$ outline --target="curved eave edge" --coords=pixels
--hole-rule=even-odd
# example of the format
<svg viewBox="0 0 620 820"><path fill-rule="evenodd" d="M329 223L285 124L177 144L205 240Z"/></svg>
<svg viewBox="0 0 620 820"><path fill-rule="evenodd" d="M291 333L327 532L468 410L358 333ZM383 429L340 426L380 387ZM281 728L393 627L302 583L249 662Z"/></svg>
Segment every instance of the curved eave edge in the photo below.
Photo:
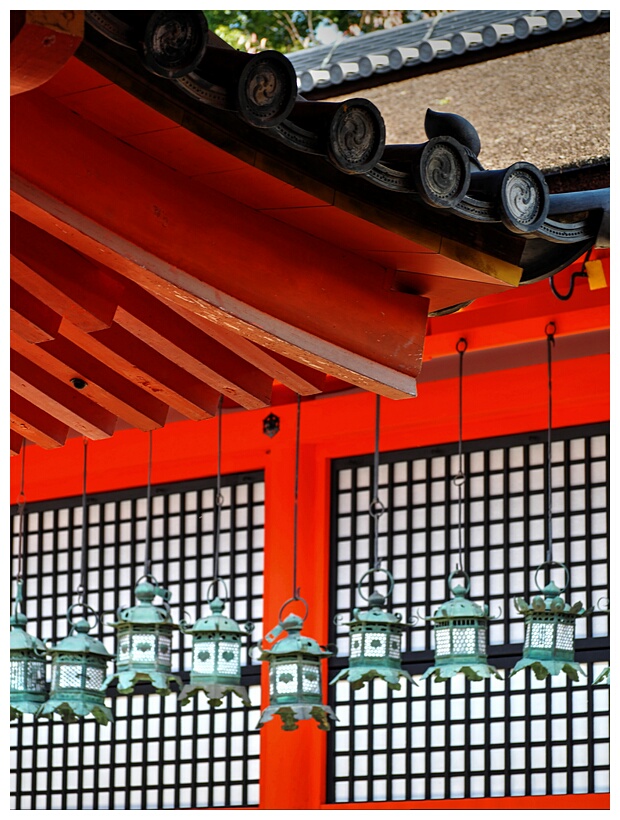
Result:
<svg viewBox="0 0 620 820"><path fill-rule="evenodd" d="M594 245L605 221L603 209L594 208L576 223L558 222L549 217L532 233L512 233L500 222L497 204L464 197L464 207L444 208L427 205L412 189L408 177L403 187L394 189L393 180L399 176L398 169L383 161L365 174L348 174L339 170L322 154L306 153L292 146L277 133L278 129L254 127L243 121L236 112L215 107L191 98L173 82L153 75L144 68L134 52L108 40L87 24L85 40L75 56L143 102L178 124L234 156L347 212L360 216L360 206L363 202L363 218L415 242L437 250L444 238L465 244L480 254L524 268L523 284L545 278L564 268ZM386 169L386 174L372 173L377 167ZM305 106L318 106L322 104L304 101ZM421 146L402 146L414 151ZM474 207L466 207L468 201L475 203Z"/></svg>

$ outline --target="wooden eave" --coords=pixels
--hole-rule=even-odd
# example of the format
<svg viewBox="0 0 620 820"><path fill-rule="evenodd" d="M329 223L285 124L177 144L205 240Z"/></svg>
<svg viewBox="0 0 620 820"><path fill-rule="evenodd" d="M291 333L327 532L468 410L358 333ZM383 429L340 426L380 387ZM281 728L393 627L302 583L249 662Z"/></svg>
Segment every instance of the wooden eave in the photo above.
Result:
<svg viewBox="0 0 620 820"><path fill-rule="evenodd" d="M215 413L220 395L229 407L266 408L293 393L310 396L356 385L394 399L415 395L429 315L453 310L457 305L517 288L518 284L564 268L594 244L598 215L587 215L577 241L562 243L513 234L497 224L472 221L427 205L414 196L378 187L362 175L345 174L321 156L298 152L269 133L272 129L251 127L231 111L220 110L192 99L173 83L148 73L132 50L118 46L86 25L82 44L48 80L49 65L18 75L12 104L11 201L11 450L18 453L24 439L47 448L61 446L69 435L106 438L122 425L150 431L175 418L206 419ZM51 12L28 25L49 26ZM67 19L52 20L57 30Z"/></svg>

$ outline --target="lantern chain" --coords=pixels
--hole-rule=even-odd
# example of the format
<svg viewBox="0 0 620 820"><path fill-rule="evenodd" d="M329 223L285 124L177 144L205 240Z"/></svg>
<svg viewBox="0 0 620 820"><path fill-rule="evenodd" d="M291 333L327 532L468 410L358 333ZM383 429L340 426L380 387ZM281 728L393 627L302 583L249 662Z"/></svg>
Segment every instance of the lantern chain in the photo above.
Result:
<svg viewBox="0 0 620 820"><path fill-rule="evenodd" d="M86 595L87 579L87 549L88 531L87 508L87 465L88 439L83 436L83 470L82 493L82 532L81 555L81 576L80 585L78 588L78 593L83 601Z"/></svg>
<svg viewBox="0 0 620 820"><path fill-rule="evenodd" d="M293 589L292 600L300 600L299 590L297 586L297 548L298 526L298 500L299 478L300 429L300 416L301 396L297 393L296 443L295 448L295 465L294 488L294 522L293 545Z"/></svg>
<svg viewBox="0 0 620 820"><path fill-rule="evenodd" d="M377 393L375 408L375 437L373 467L373 497L370 503L369 512L374 521L374 547L373 551L374 557L374 568L378 570L381 566L381 560L379 556L379 519L385 511L385 507L379 498L379 450L380 428L380 401L381 397Z"/></svg>
<svg viewBox="0 0 620 820"><path fill-rule="evenodd" d="M149 577L151 573L151 505L151 486L152 464L152 431L149 430L148 464L147 473L146 523L145 546L144 575Z"/></svg>
<svg viewBox="0 0 620 820"><path fill-rule="evenodd" d="M223 502L223 497L221 491L221 467L222 433L222 411L223 397L220 393L217 410L217 463L216 486L214 517L214 580L216 597L218 592L219 572L219 556L221 517Z"/></svg>
<svg viewBox="0 0 620 820"><path fill-rule="evenodd" d="M18 535L18 556L17 579L18 584L22 583L23 571L23 552L24 530L25 506L25 461L26 447L25 442L22 445L21 481L20 484L20 492L18 498L19 534Z"/></svg>
<svg viewBox="0 0 620 820"><path fill-rule="evenodd" d="M463 369L464 354L468 347L467 342L463 337L457 341L456 349L459 355L459 387L458 410L458 471L453 480L458 492L458 571L464 571L463 560L462 556L463 552L463 490L465 482L463 447Z"/></svg>
<svg viewBox="0 0 620 820"><path fill-rule="evenodd" d="M547 563L552 561L552 444L551 440L552 428L552 349L555 344L555 335L556 327L554 322L549 322L546 327L545 331L547 338L547 361L548 383L548 420L547 443L547 497L546 537L547 544L546 559Z"/></svg>

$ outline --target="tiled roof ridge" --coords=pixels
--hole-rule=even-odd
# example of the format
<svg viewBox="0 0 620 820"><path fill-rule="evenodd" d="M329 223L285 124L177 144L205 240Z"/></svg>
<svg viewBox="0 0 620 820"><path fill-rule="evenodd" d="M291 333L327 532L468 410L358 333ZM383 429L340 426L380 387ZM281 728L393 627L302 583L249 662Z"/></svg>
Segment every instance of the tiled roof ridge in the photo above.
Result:
<svg viewBox="0 0 620 820"><path fill-rule="evenodd" d="M609 213L609 187L551 193L542 172L533 164L522 160L500 169L485 169L478 158L482 146L476 128L463 116L427 108L424 121L426 141L414 144L386 144L385 122L377 106L360 96L341 102L312 102L298 95L293 67L282 53L271 51L248 54L231 48L209 32L200 12L146 12L147 17L135 19L132 12L87 12L87 41L103 38L104 53L113 52L118 65L130 65L132 90L138 74L153 75L154 83L148 94L152 106L151 90L165 90L165 84L194 101L205 113L210 109L234 116L244 134L253 133L257 143L269 142L269 152L277 146L302 158L321 157L335 169L340 181L350 176L370 185L382 198L407 205L408 213L422 215L456 237L467 222L527 241L544 239L556 249L543 264L526 264L521 283L544 277L551 257L556 268L559 256L578 254L584 248L607 241L607 234L602 230L603 216ZM184 48L161 49L161 32L173 34Z"/></svg>
<svg viewBox="0 0 620 820"><path fill-rule="evenodd" d="M287 55L295 70L300 91L304 93L325 89L333 89L335 93L346 93L347 84L366 79L370 82L379 75L387 76L416 66L421 68L437 60L486 51L490 58L497 47L522 42L525 49L531 46L531 37L542 38L574 28L575 36L585 35L589 26L600 19L609 18L609 10L558 11L554 10L508 10L470 11L460 10L353 37L344 37L335 44L318 46Z"/></svg>

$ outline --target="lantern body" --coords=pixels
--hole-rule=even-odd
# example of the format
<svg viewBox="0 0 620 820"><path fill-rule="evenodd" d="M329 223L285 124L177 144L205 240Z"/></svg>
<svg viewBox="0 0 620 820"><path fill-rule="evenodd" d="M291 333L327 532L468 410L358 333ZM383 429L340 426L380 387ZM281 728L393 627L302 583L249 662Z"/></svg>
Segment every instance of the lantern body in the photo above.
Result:
<svg viewBox="0 0 620 820"><path fill-rule="evenodd" d="M71 634L49 650L52 660L50 693L49 698L43 705L36 716L40 717L58 713L66 723L76 722L77 718L92 714L97 721L104 725L113 720L111 711L105 704L104 681L107 661L112 657L102 643L97 639L87 634L91 626L85 619L74 624L75 634Z"/></svg>
<svg viewBox="0 0 620 820"><path fill-rule="evenodd" d="M353 612L353 620L347 624L350 628L349 666L338 674L330 683L330 685L347 678L353 690L363 688L365 682L377 677L385 680L389 688L399 690L401 685L398 679L402 676L417 685L409 673L401 668L401 650L402 634L407 625L401 624L401 616L386 612L382 608L385 604L385 598L375 591L369 598L370 610L362 611L356 608Z"/></svg>
<svg viewBox="0 0 620 820"><path fill-rule="evenodd" d="M106 678L104 686L107 687L114 679L118 680L117 686L119 694L132 694L136 683L140 681L151 683L157 692L161 696L170 694L169 682L174 681L180 686L182 680L171 672L171 654L173 630L178 627L173 623L168 605L156 606L152 602L155 595L160 595L166 602L170 596L168 591L153 584L148 579L136 584L135 593L139 601L138 605L119 610L119 620L111 624L118 633L118 649L116 659L116 672Z"/></svg>
<svg viewBox="0 0 620 820"><path fill-rule="evenodd" d="M228 693L235 693L246 707L251 705L246 688L241 685L241 631L239 625L232 619L222 615L224 602L216 597L210 604L212 615L199 620L190 628L182 621L180 627L184 634L192 634L192 666L189 684L182 689L178 697L182 705L186 705L192 696L201 690L205 693L211 706L220 706ZM249 631L252 625L245 628Z"/></svg>
<svg viewBox="0 0 620 820"><path fill-rule="evenodd" d="M487 606L482 607L466 598L469 587L468 581L466 588L460 586L450 587L455 597L442 604L430 618L434 623L435 651L435 665L426 670L422 679L432 675L437 682L444 681L462 672L469 680L479 680L492 676L502 679L497 670L487 662L487 628L489 617Z"/></svg>
<svg viewBox="0 0 620 820"><path fill-rule="evenodd" d="M258 659L269 661L269 685L270 705L261 714L258 724L259 728L277 714L281 717L282 727L286 732L296 730L298 721L313 718L317 723L319 728L326 731L330 728L328 718L335 720L335 715L330 707L322 703L322 690L321 659L330 656L331 652L320 647L316 641L301 635L303 620L295 615L289 615L268 637L276 638L283 630L289 634L273 645L272 649L264 649Z"/></svg>
<svg viewBox="0 0 620 820"><path fill-rule="evenodd" d="M30 635L26 630L27 619L24 614L16 610L10 620L11 625L10 642L10 719L13 720L23 714L36 714L46 699L47 695L45 669L46 660L44 643L38 638Z"/></svg>
<svg viewBox="0 0 620 820"><path fill-rule="evenodd" d="M574 681L578 680L580 674L585 676L584 670L574 660L575 624L576 618L588 614L591 610L586 611L579 602L571 607L560 595L561 591L552 580L541 591L544 597L536 596L530 605L521 598L515 600L516 609L524 615L525 623L525 635L523 656L511 673L512 676L521 669L530 666L539 680L543 680L549 675L556 675L564 672Z"/></svg>

